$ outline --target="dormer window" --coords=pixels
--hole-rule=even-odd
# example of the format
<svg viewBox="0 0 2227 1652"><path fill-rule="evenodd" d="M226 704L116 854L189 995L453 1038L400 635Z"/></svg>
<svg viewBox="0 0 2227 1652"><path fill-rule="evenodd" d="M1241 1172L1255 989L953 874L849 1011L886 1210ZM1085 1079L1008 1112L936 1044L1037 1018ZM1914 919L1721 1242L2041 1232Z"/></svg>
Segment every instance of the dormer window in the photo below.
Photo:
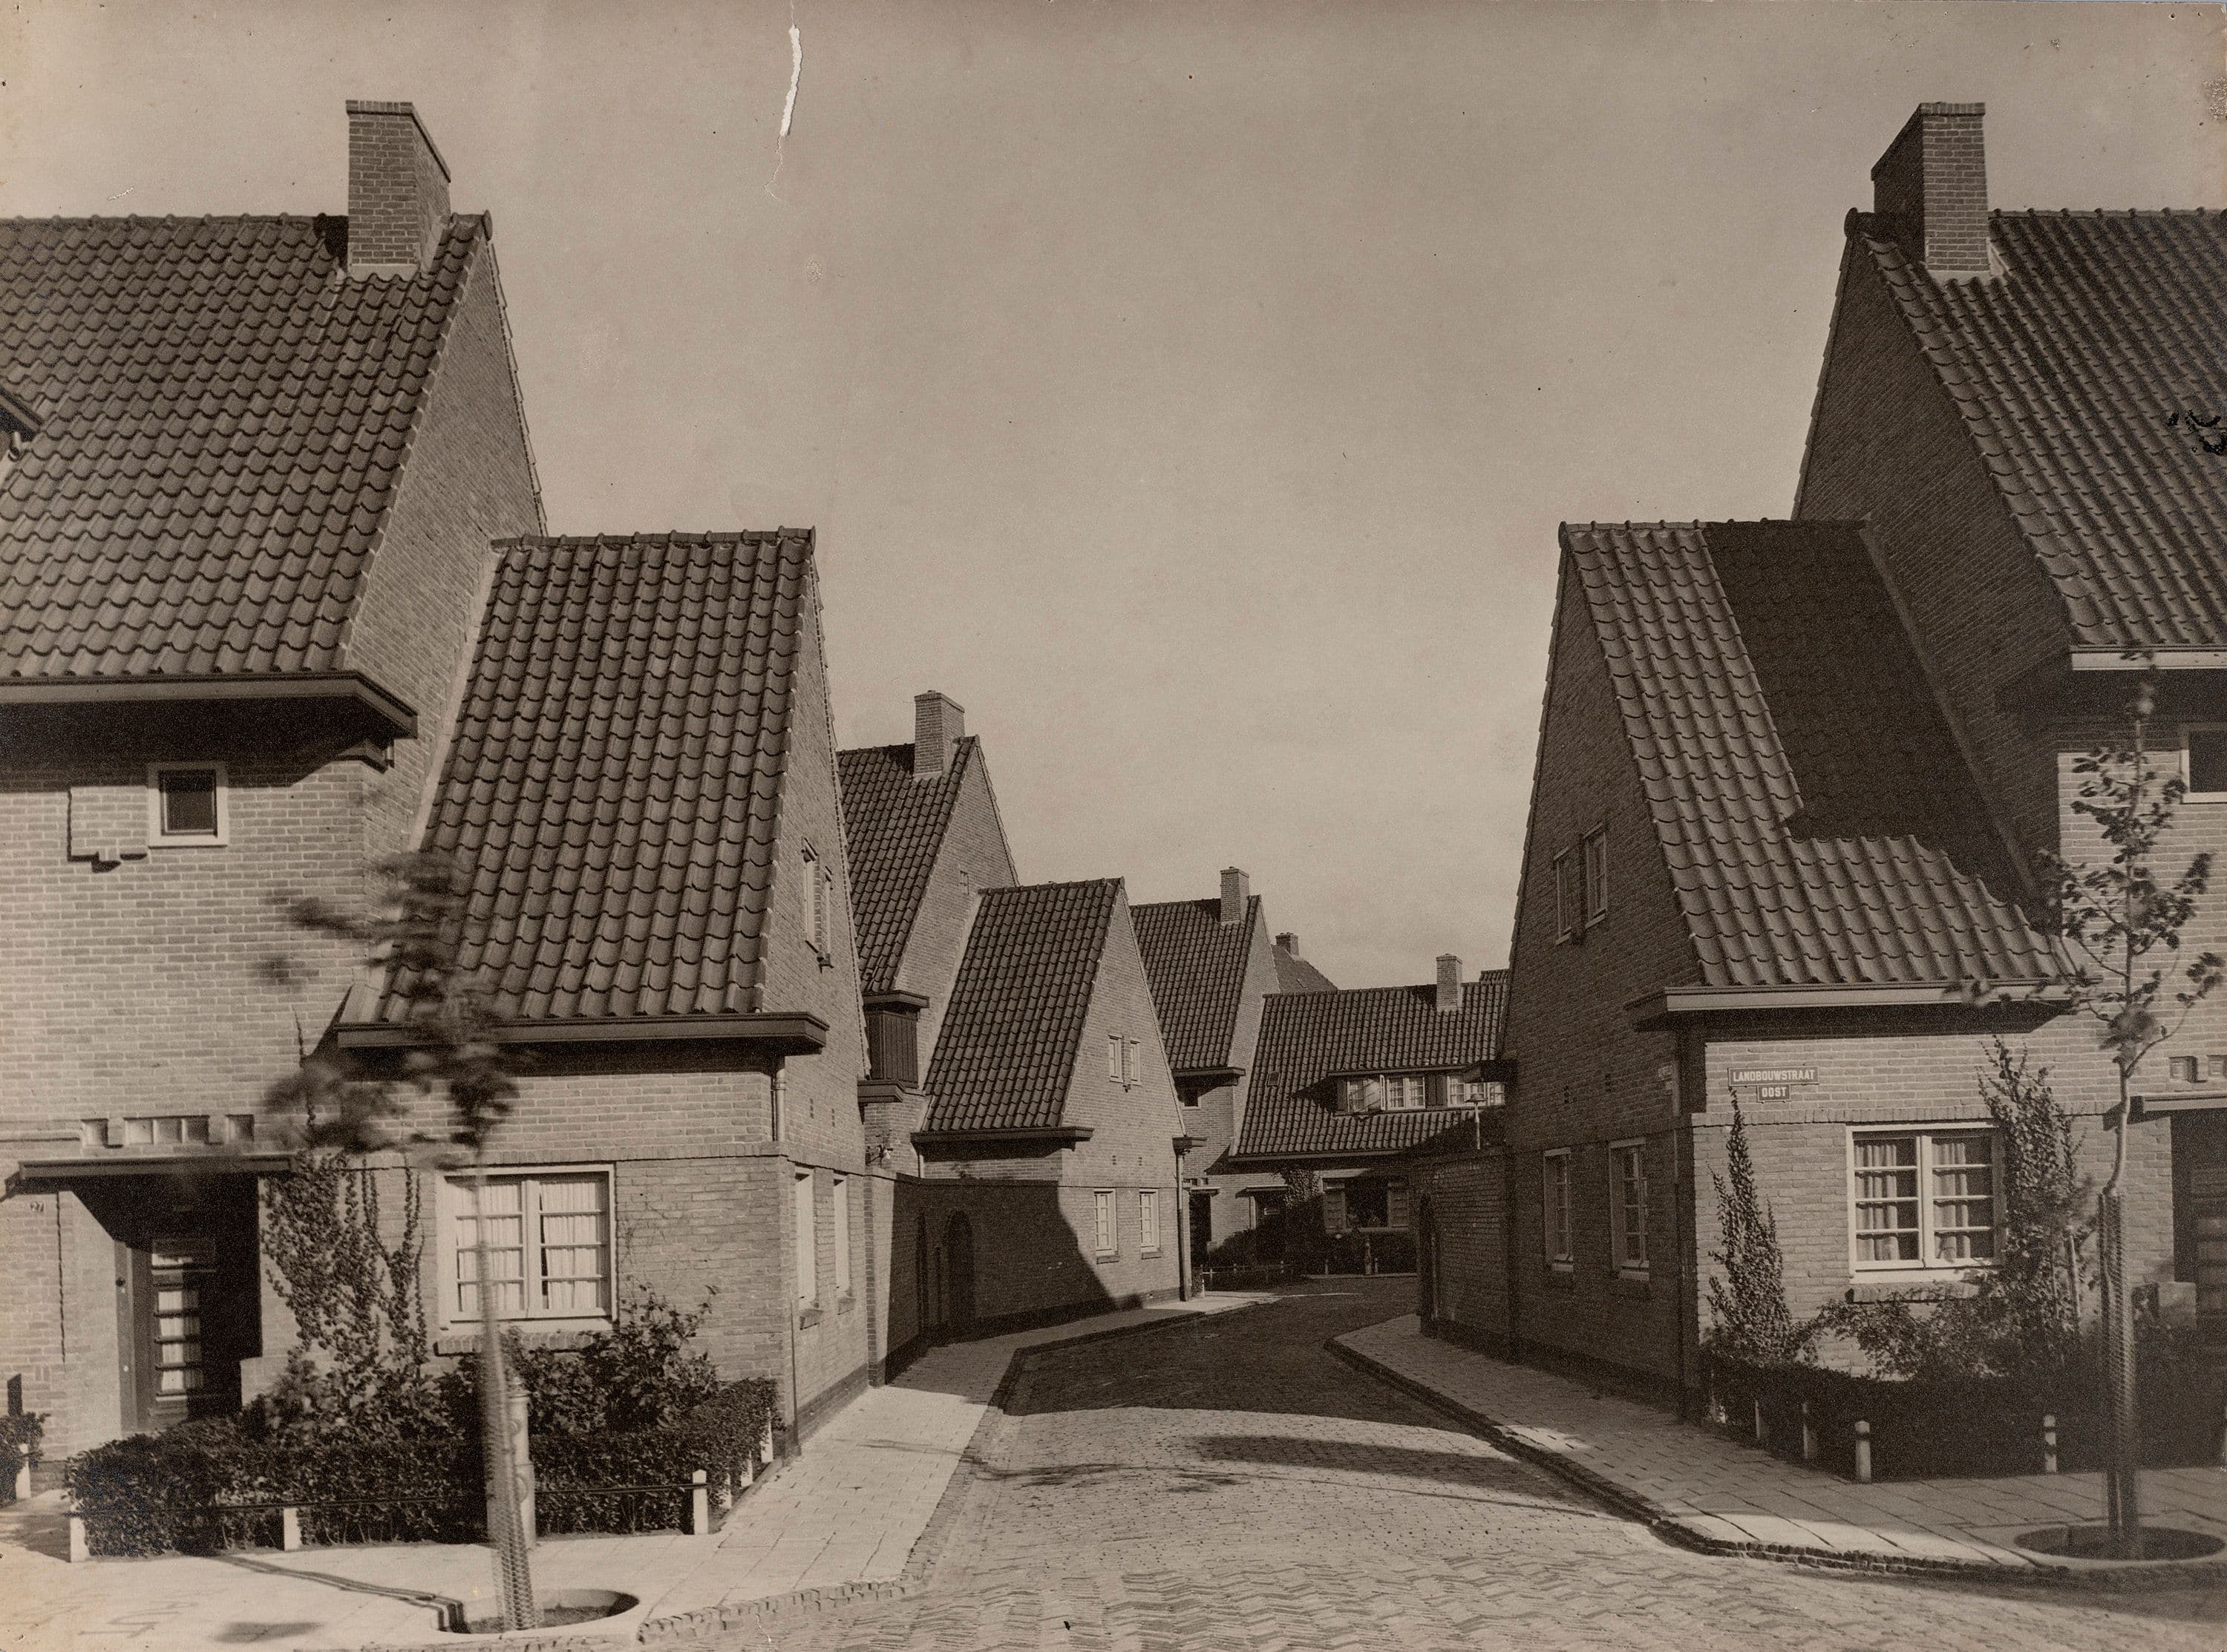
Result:
<svg viewBox="0 0 2227 1652"><path fill-rule="evenodd" d="M221 764L150 765L150 845L154 846L204 846L225 845L228 833L228 811L225 769Z"/></svg>

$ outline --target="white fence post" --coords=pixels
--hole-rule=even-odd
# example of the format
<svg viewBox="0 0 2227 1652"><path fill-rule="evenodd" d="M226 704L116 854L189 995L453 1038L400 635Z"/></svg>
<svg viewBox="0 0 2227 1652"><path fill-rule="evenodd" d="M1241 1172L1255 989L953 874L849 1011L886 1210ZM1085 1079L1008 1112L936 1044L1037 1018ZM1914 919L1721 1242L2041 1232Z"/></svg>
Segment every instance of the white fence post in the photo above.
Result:
<svg viewBox="0 0 2227 1652"><path fill-rule="evenodd" d="M283 1552L297 1552L303 1547L299 1508L290 1506L282 1508L281 1548Z"/></svg>
<svg viewBox="0 0 2227 1652"><path fill-rule="evenodd" d="M689 1510L689 1534L698 1536L708 1536L711 1534L710 1500L706 1470L698 1469L692 1472Z"/></svg>
<svg viewBox="0 0 2227 1652"><path fill-rule="evenodd" d="M2045 1413L2042 1419L2043 1473L2054 1474L2059 1472L2057 1420L2054 1413Z"/></svg>
<svg viewBox="0 0 2227 1652"><path fill-rule="evenodd" d="M1859 1419L1854 1422L1855 1478L1859 1483L1870 1483L1873 1476L1871 1426L1867 1420Z"/></svg>
<svg viewBox="0 0 2227 1652"><path fill-rule="evenodd" d="M1818 1454L1818 1445L1816 1432L1811 1413L1810 1402L1805 1400L1801 1404L1801 1438L1803 1460L1806 1463L1815 1463Z"/></svg>
<svg viewBox="0 0 2227 1652"><path fill-rule="evenodd" d="M68 1518L68 1559L72 1564L88 1562L90 1559L89 1546L85 1522L81 1516L73 1513Z"/></svg>
<svg viewBox="0 0 2227 1652"><path fill-rule="evenodd" d="M16 1501L27 1500L31 1495L31 1445L27 1442L19 1443L19 1461L15 1470L14 1484L14 1496Z"/></svg>

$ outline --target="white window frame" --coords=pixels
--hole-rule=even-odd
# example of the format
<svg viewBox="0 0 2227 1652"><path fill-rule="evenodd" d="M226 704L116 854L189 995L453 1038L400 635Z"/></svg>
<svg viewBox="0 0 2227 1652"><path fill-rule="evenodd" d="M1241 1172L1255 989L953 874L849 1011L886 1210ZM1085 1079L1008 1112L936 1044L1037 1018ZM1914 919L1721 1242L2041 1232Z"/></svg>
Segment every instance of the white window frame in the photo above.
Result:
<svg viewBox="0 0 2227 1652"><path fill-rule="evenodd" d="M831 1178L831 1205L834 1290L839 1301L851 1298L853 1290L852 1251L850 1178L839 1173Z"/></svg>
<svg viewBox="0 0 2227 1652"><path fill-rule="evenodd" d="M1145 1189L1139 1191L1139 1254L1147 1257L1157 1257L1161 1252L1158 1190Z"/></svg>
<svg viewBox="0 0 2227 1652"><path fill-rule="evenodd" d="M557 1313L535 1306L533 1290L525 1291L526 1310L520 1313L499 1312L498 1318L506 1324L530 1324L550 1329L599 1328L611 1324L616 1295L616 1218L612 1170L609 1164L564 1164L491 1167L486 1178L489 1183L521 1182L522 1277L529 1288L539 1280L541 1240L537 1195L529 1205L529 1195L539 1182L565 1177L599 1177L603 1183L603 1311L590 1315ZM482 1324L478 1309L463 1310L459 1300L461 1225L475 1177L469 1173L443 1172L436 1181L436 1197L440 1242L437 1324L444 1330L470 1330Z"/></svg>
<svg viewBox="0 0 2227 1652"><path fill-rule="evenodd" d="M1109 1082L1119 1084L1121 1080L1121 1039L1120 1034L1109 1034L1107 1037L1108 1064L1107 1072Z"/></svg>
<svg viewBox="0 0 2227 1652"><path fill-rule="evenodd" d="M2004 1228L2004 1157L2000 1133L1987 1123L1945 1123L1850 1128L1847 1152L1847 1221L1851 1272L1866 1278L1943 1279L1994 1267L1996 1258L1939 1260L1935 1255L1940 1228L1936 1220L1937 1143L1943 1139L1984 1139L1989 1145L1991 1230L1999 1254ZM1916 1138L1917 1259L1871 1260L1864 1258L1859 1202L1861 1193L1858 1146L1866 1140Z"/></svg>
<svg viewBox="0 0 2227 1652"><path fill-rule="evenodd" d="M1118 1207L1114 1190L1094 1190L1094 1255L1098 1261L1118 1259Z"/></svg>
<svg viewBox="0 0 2227 1652"><path fill-rule="evenodd" d="M1570 1272L1574 1266L1573 1241L1572 1149L1561 1148L1546 1151L1542 1155L1542 1247L1548 1266L1558 1272ZM1560 1214L1560 1233L1554 1218Z"/></svg>
<svg viewBox="0 0 2227 1652"><path fill-rule="evenodd" d="M2181 725L2177 756L2179 775L2186 789L2184 800L2202 803L2227 803L2227 791L2198 791L2193 788L2189 737L2195 732L2227 736L2227 723L2193 722Z"/></svg>
<svg viewBox="0 0 2227 1652"><path fill-rule="evenodd" d="M793 1171L791 1202L796 1253L795 1294L798 1310L811 1311L819 1307L816 1173L808 1168Z"/></svg>
<svg viewBox="0 0 2227 1652"><path fill-rule="evenodd" d="M195 847L227 846L229 837L229 788L227 766L220 762L149 763L147 769L148 802L148 843L150 847ZM164 830L161 779L166 773L214 773L216 832L213 834L170 834Z"/></svg>
<svg viewBox="0 0 2227 1652"><path fill-rule="evenodd" d="M1608 913L1608 860L1606 832L1604 825L1588 831L1580 840L1580 864L1581 903L1583 923L1587 928L1605 920Z"/></svg>
<svg viewBox="0 0 2227 1652"><path fill-rule="evenodd" d="M1133 1088L1139 1080L1141 1064L1139 1041L1133 1036L1123 1040L1121 1083L1125 1089Z"/></svg>
<svg viewBox="0 0 2227 1652"><path fill-rule="evenodd" d="M1650 1262L1648 1224L1649 1195L1644 1140L1636 1139L1610 1143L1608 1154L1611 1260L1620 1278L1643 1279L1649 1276ZM1636 1193L1636 1212L1627 1206L1627 1190ZM1637 1229L1631 1225L1636 1214Z"/></svg>

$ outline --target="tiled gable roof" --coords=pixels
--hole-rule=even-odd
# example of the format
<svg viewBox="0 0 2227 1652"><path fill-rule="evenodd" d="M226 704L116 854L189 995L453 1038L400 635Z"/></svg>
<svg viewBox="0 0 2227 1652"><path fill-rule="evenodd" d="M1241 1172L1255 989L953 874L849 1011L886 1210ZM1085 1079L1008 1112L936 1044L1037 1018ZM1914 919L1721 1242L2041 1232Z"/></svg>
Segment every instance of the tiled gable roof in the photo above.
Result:
<svg viewBox="0 0 2227 1652"><path fill-rule="evenodd" d="M1565 525L1562 538L1594 628L1705 985L1759 986L2033 980L2052 973L2046 947L2009 902L2005 858L1857 528L1843 524L1809 523Z"/></svg>
<svg viewBox="0 0 2227 1652"><path fill-rule="evenodd" d="M910 743L845 750L839 754L839 769L863 989L869 993L893 990L906 945L967 769L979 760L975 736L960 740L954 757L938 775L915 777L912 771L914 748Z"/></svg>
<svg viewBox="0 0 2227 1652"><path fill-rule="evenodd" d="M1243 922L1223 925L1219 899L1158 903L1132 908L1132 917L1171 1066L1175 1071L1227 1068L1254 937L1260 919L1259 896L1248 896Z"/></svg>
<svg viewBox="0 0 2227 1652"><path fill-rule="evenodd" d="M932 1132L1052 1128L1062 1125L1064 1101L1113 917L1121 902L1122 884L1115 879L1011 887L984 891L936 1040L926 1085L932 1099L925 1128Z"/></svg>
<svg viewBox="0 0 2227 1652"><path fill-rule="evenodd" d="M754 1010L799 656L813 588L809 531L501 541L493 587L425 838L426 847L461 861L468 885L456 960L500 1020L532 1020L744 1013ZM379 1018L406 1019L407 1005L390 992Z"/></svg>
<svg viewBox="0 0 2227 1652"><path fill-rule="evenodd" d="M1272 995L1267 998L1235 1157L1249 1159L1304 1156L1388 1153L1416 1146L1465 1115L1465 1109L1400 1109L1359 1115L1334 1111L1331 1081L1341 1075L1467 1069L1502 1059L1509 979L1506 971L1491 971L1464 984L1461 1009L1440 1013L1434 985Z"/></svg>
<svg viewBox="0 0 2227 1652"><path fill-rule="evenodd" d="M2075 646L2227 647L2227 456L2205 450L2226 431L2189 427L2188 414L2218 418L2227 406L2227 214L2178 212L1994 212L1989 223L2000 276L1937 282L1860 213L1851 221L1861 250L1876 265L2064 603Z"/></svg>
<svg viewBox="0 0 2227 1652"><path fill-rule="evenodd" d="M0 676L33 679L345 670L348 624L396 486L427 381L482 230L479 217L454 218L428 269L413 277L346 277L342 220L301 217L0 220L0 360L10 390L35 406L42 425L0 485Z"/></svg>
<svg viewBox="0 0 2227 1652"><path fill-rule="evenodd" d="M1333 982L1311 962L1276 947L1273 949L1279 992L1325 992L1337 990Z"/></svg>

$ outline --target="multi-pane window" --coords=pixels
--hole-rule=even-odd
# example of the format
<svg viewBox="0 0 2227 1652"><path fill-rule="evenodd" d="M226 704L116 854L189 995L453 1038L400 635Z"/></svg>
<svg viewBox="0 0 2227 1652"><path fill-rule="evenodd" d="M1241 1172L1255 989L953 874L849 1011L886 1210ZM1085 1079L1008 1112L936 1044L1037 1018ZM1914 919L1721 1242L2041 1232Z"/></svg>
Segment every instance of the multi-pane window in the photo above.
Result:
<svg viewBox="0 0 2227 1652"><path fill-rule="evenodd" d="M1148 1256L1158 1255L1160 1250L1160 1234L1158 1193L1156 1190L1142 1190L1139 1196L1140 1253Z"/></svg>
<svg viewBox="0 0 2227 1652"><path fill-rule="evenodd" d="M1637 1274L1645 1272L1649 1266L1647 1243L1647 1188L1643 1147L1640 1143L1613 1144L1610 1150L1611 1247L1615 1264L1621 1273Z"/></svg>
<svg viewBox="0 0 2227 1652"><path fill-rule="evenodd" d="M832 1179L832 1211L834 1287L839 1298L851 1294L852 1286L851 1242L850 1185L846 1177L838 1176Z"/></svg>
<svg viewBox="0 0 2227 1652"><path fill-rule="evenodd" d="M179 1400L201 1392L206 1386L201 1335L201 1291L212 1261L206 1245L195 1241L166 1238L155 1242L150 1260L155 1298L153 1355L157 1399Z"/></svg>
<svg viewBox="0 0 2227 1652"><path fill-rule="evenodd" d="M605 1317L610 1311L611 1287L609 1179L602 1171L552 1175L488 1177L482 1193L473 1177L450 1178L452 1223L450 1315L459 1322L481 1317L479 1247L484 1238L489 1285L497 1314L505 1318Z"/></svg>
<svg viewBox="0 0 2227 1652"><path fill-rule="evenodd" d="M1117 1239L1115 1196L1112 1190L1099 1190L1094 1193L1094 1238L1095 1255L1101 1259L1113 1258L1117 1253Z"/></svg>
<svg viewBox="0 0 2227 1652"><path fill-rule="evenodd" d="M225 775L221 765L156 765L150 769L150 841L159 846L223 843L226 836Z"/></svg>
<svg viewBox="0 0 2227 1652"><path fill-rule="evenodd" d="M1565 851L1556 856L1554 862L1557 936L1565 940L1580 932L1583 926L1582 901L1582 872L1577 858L1572 852Z"/></svg>
<svg viewBox="0 0 2227 1652"><path fill-rule="evenodd" d="M1582 869L1585 921L1588 925L1600 921L1606 916L1608 891L1608 862L1606 837L1604 830L1596 829L1584 837L1582 847Z"/></svg>
<svg viewBox="0 0 2227 1652"><path fill-rule="evenodd" d="M818 1265L814 1177L809 1170L795 1172L793 1180L793 1218L796 1251L796 1298L800 1307L811 1308L819 1302Z"/></svg>
<svg viewBox="0 0 2227 1652"><path fill-rule="evenodd" d="M1570 1152L1566 1149L1549 1151L1543 1158L1543 1243L1547 1261L1567 1266L1573 1259L1570 1198Z"/></svg>
<svg viewBox="0 0 2227 1652"><path fill-rule="evenodd" d="M1998 1230L1997 1176L1993 1137L1986 1132L1861 1133L1854 1138L1853 1209L1855 1265L1860 1268L1962 1267L1994 1260Z"/></svg>
<svg viewBox="0 0 2227 1652"><path fill-rule="evenodd" d="M1345 1111L1355 1113L1425 1108L1429 1106L1429 1075L1412 1073L1408 1075L1370 1075L1348 1078L1340 1081Z"/></svg>
<svg viewBox="0 0 2227 1652"><path fill-rule="evenodd" d="M2185 730L2184 777L2187 794L2211 797L2227 796L2227 726L2192 726Z"/></svg>
<svg viewBox="0 0 2227 1652"><path fill-rule="evenodd" d="M814 949L824 960L833 956L834 878L831 871L813 849L807 847L803 852L803 867L808 905L809 931Z"/></svg>

